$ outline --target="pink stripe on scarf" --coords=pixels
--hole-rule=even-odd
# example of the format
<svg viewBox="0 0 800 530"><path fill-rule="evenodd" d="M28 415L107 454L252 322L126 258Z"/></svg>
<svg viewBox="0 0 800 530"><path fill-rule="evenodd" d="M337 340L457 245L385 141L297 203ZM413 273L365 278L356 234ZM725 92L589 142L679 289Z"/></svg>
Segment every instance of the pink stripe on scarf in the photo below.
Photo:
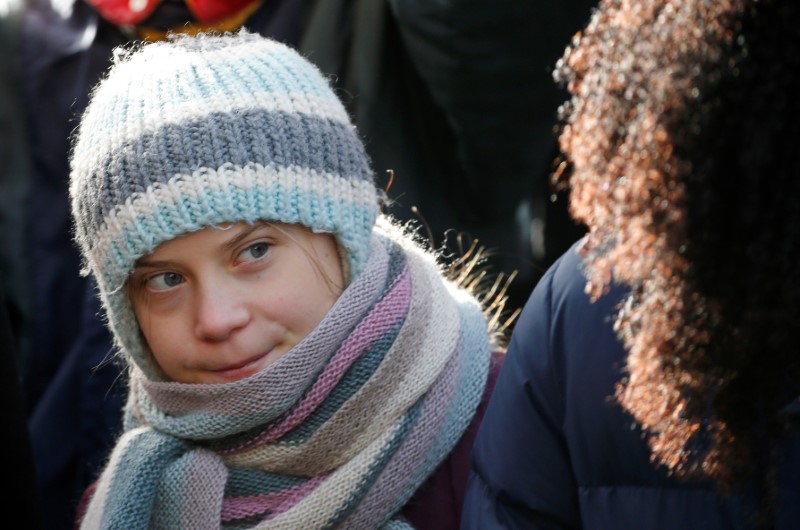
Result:
<svg viewBox="0 0 800 530"><path fill-rule="evenodd" d="M324 474L313 478L303 483L284 490L256 495L243 497L225 498L221 512L222 521L230 521L260 514L268 510L272 511L270 517L280 514L287 510L305 497L329 475Z"/></svg>
<svg viewBox="0 0 800 530"><path fill-rule="evenodd" d="M406 266L387 294L364 319L343 343L314 384L288 415L280 422L273 425L258 437L247 444L238 448L239 450L273 441L303 422L331 392L347 370L361 354L368 347L407 312L411 297L411 280L408 266Z"/></svg>

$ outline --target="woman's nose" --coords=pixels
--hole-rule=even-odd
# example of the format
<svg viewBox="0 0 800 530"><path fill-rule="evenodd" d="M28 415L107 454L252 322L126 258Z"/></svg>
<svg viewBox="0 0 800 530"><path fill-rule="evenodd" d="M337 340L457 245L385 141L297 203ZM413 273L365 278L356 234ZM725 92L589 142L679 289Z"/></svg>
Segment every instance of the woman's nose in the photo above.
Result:
<svg viewBox="0 0 800 530"><path fill-rule="evenodd" d="M245 298L246 294L229 285L224 281L209 282L209 284L201 287L197 303L195 330L196 336L202 340L218 342L228 339L235 331L244 327L250 321L250 314Z"/></svg>

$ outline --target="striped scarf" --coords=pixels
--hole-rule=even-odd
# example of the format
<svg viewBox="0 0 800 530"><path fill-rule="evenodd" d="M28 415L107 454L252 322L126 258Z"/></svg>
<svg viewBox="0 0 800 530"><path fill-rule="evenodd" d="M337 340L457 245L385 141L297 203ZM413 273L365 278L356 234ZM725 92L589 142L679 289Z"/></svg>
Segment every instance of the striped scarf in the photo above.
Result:
<svg viewBox="0 0 800 530"><path fill-rule="evenodd" d="M402 528L408 525L395 516L455 445L472 419L485 387L490 357L486 319L477 300L445 279L434 259L393 226L376 230L366 268L346 289L320 324L304 339L272 365L249 378L224 384L189 384L151 380L133 367L125 430L99 480L81 527L85 529L189 528L194 529Z"/></svg>

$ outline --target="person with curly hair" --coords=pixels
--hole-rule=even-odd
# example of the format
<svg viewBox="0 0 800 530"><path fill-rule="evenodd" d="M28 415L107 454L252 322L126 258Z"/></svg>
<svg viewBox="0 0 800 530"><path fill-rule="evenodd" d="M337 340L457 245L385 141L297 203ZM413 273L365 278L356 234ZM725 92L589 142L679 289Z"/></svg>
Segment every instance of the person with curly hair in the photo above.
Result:
<svg viewBox="0 0 800 530"><path fill-rule="evenodd" d="M576 35L556 68L555 78L567 86L572 99L562 108L560 142L564 158L553 181L569 189L571 214L589 228L588 234L550 268L534 290L516 326L504 365L473 450L473 466L461 528L800 528L800 355L800 337L794 327L800 320L800 159L795 154L800 134L800 4L779 0L602 0L585 30Z"/></svg>

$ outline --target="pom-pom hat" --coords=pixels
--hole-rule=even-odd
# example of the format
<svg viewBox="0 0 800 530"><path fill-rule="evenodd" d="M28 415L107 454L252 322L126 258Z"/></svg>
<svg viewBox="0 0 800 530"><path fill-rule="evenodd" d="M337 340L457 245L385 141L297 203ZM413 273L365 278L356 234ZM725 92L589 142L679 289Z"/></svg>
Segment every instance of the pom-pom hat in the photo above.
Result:
<svg viewBox="0 0 800 530"><path fill-rule="evenodd" d="M333 232L346 257L349 280L359 273L368 259L371 232L379 209L378 195L364 147L344 108L318 69L289 47L246 31L225 35L177 36L127 52L120 52L106 78L96 87L77 131L71 161L70 190L76 237L84 255L85 271L95 274L103 303L118 346L151 376L156 373L144 346L124 285L137 259L152 252L160 243L208 226L244 221L268 220L306 225L316 232Z"/></svg>

